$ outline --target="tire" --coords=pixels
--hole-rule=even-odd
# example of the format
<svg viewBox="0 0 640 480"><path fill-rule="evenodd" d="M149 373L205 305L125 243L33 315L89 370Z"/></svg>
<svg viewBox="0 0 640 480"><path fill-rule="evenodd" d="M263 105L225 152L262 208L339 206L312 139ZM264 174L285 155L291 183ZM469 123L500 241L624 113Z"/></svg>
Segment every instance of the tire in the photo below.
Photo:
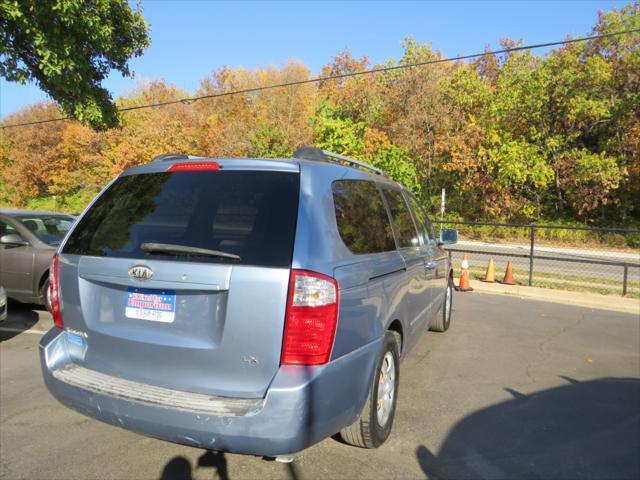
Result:
<svg viewBox="0 0 640 480"><path fill-rule="evenodd" d="M394 333L386 331L383 344L368 397L357 421L352 425L341 430L340 434L343 441L354 446L371 449L380 447L389 437L393 423L397 400L399 380L399 341ZM378 400L378 392L383 388L387 391L392 384L393 391L386 394L384 399ZM391 358L393 362L391 366L390 362ZM381 409L376 408L380 405Z"/></svg>
<svg viewBox="0 0 640 480"><path fill-rule="evenodd" d="M443 332L447 331L450 325L452 312L452 307L453 293L454 287L453 280L451 276L449 276L445 295L445 299L443 303L442 310L442 316L438 316L429 329L436 332Z"/></svg>
<svg viewBox="0 0 640 480"><path fill-rule="evenodd" d="M40 290L40 294L44 305L49 312L51 312L51 306L49 292L49 279L47 278L43 284Z"/></svg>

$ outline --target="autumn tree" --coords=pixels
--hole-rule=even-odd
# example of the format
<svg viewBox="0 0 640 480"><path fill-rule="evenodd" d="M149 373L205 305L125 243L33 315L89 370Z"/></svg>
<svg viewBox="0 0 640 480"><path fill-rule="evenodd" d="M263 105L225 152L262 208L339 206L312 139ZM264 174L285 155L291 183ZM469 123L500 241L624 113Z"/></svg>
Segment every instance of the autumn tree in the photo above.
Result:
<svg viewBox="0 0 640 480"><path fill-rule="evenodd" d="M640 216L640 34L634 32L561 46L542 55L527 50L497 54L487 48L483 56L472 62L441 62L444 54L409 37L404 41L402 57L373 65L366 56L355 58L348 50L338 53L319 74L341 78L276 88L270 86L313 79L311 71L299 61L253 69L222 67L205 77L193 94L159 79L143 83L115 101L123 111L119 127L96 131L76 121L55 122L45 125L5 129L0 132L0 203L7 205L42 205L55 194L60 207L77 212L112 177L126 168L144 163L164 151L216 157L289 157L299 145L314 145L372 163L415 192L428 208L438 209L440 188L448 189L448 218L503 220L530 222L577 221L588 224L639 224ZM640 1L600 15L592 34L604 34L640 28ZM47 103L31 106L6 118L1 124L21 123L64 115L54 104ZM502 49L522 45L522 40L504 39ZM364 70L394 67L387 71L359 76ZM195 101L184 100L193 95L208 97ZM145 105L167 102L171 104L150 108Z"/></svg>
<svg viewBox="0 0 640 480"><path fill-rule="evenodd" d="M62 143L63 134L67 125L63 122L52 122L45 128L39 125L35 125L2 131L0 143L2 147L0 161L1 175L4 186L4 192L0 195L5 197L10 204L21 205L31 198L49 194L49 187L52 183L56 170L63 160ZM58 112L56 105L46 102L36 104L6 118L7 123L22 123L38 121L48 119L56 116Z"/></svg>
<svg viewBox="0 0 640 480"><path fill-rule="evenodd" d="M311 143L311 127L309 119L313 116L316 91L314 84L306 84L246 93L241 95L223 96L226 92L259 88L310 79L310 70L299 62L289 62L281 68L271 66L252 70L224 68L217 70L203 80L196 95L223 95L216 98L206 99L197 102L193 105L203 119L204 127L201 148L207 155L218 156L287 157L299 146Z"/></svg>

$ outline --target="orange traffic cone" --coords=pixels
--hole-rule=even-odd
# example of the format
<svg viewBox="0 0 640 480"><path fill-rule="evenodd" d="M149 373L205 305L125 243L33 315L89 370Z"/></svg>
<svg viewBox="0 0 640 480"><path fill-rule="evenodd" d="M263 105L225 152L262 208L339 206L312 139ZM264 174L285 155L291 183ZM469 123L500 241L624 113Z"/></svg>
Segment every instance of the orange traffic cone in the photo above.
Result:
<svg viewBox="0 0 640 480"><path fill-rule="evenodd" d="M480 280L488 283L494 283L495 281L494 262L492 258L490 258L484 279Z"/></svg>
<svg viewBox="0 0 640 480"><path fill-rule="evenodd" d="M512 262L508 261L504 277L501 283L503 284L510 285L515 285L515 283L513 277Z"/></svg>
<svg viewBox="0 0 640 480"><path fill-rule="evenodd" d="M473 291L473 288L471 288L469 280L469 272L468 268L469 268L468 258L467 254L464 254L461 263L461 271L458 288L457 286L455 290L464 292L469 291Z"/></svg>

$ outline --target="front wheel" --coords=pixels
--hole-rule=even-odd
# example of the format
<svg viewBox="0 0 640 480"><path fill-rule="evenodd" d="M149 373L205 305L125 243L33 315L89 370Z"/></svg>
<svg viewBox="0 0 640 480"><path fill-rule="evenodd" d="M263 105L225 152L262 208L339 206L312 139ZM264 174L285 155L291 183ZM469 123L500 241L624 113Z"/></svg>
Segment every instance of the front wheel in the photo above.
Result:
<svg viewBox="0 0 640 480"><path fill-rule="evenodd" d="M431 326L430 330L438 332L443 332L447 331L450 325L452 312L452 300L454 287L453 282L453 278L449 276L445 293L445 298L442 309L442 316L437 317Z"/></svg>
<svg viewBox="0 0 640 480"><path fill-rule="evenodd" d="M390 434L394 417L398 392L399 376L399 342L393 332L386 332L384 337L383 346L378 362L377 367L366 403L357 421L352 425L341 430L340 435L345 442L355 446L372 449L377 448L384 443Z"/></svg>

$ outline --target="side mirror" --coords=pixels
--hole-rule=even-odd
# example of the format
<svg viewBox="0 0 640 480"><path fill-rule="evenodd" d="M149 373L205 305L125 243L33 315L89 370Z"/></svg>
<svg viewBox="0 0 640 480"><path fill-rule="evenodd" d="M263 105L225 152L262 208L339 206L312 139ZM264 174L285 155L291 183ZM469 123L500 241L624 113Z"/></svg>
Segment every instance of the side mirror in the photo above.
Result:
<svg viewBox="0 0 640 480"><path fill-rule="evenodd" d="M19 246L25 246L30 244L22 238L19 234L13 234L6 234L0 237L0 244L4 245Z"/></svg>
<svg viewBox="0 0 640 480"><path fill-rule="evenodd" d="M454 244L458 242L458 231L455 229L441 229L440 234L440 238L438 243L441 245L447 245Z"/></svg>

